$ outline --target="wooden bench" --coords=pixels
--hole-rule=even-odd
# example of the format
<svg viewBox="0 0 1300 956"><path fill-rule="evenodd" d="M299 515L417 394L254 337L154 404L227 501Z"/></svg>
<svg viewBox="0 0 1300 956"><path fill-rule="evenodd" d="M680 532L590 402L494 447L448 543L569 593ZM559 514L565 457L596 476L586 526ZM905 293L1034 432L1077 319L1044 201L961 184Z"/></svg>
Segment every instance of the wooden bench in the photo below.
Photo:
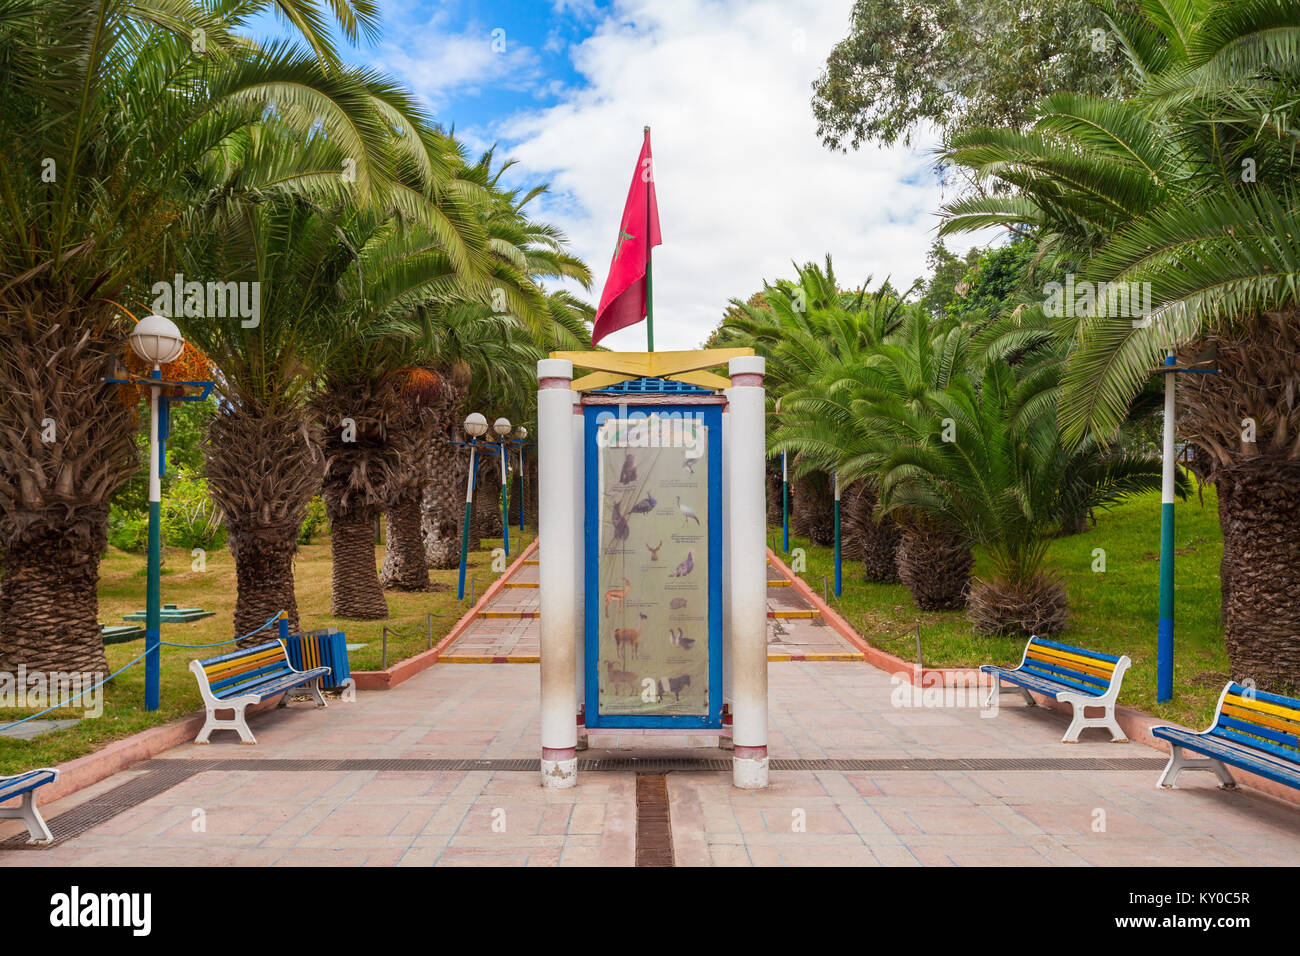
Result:
<svg viewBox="0 0 1300 956"><path fill-rule="evenodd" d="M1211 728L1199 733L1167 725L1153 726L1151 734L1170 743L1170 759L1157 783L1158 787L1173 788L1182 770L1211 770L1217 775L1223 789L1237 789L1229 765L1300 790L1300 699L1263 692L1229 681L1220 696ZM1185 757L1184 750L1202 754L1201 758Z"/></svg>
<svg viewBox="0 0 1300 956"><path fill-rule="evenodd" d="M980 666L980 671L994 676L993 686L983 705L987 708L1000 690L1003 681L1016 685L1030 706L1036 704L1031 691L1072 706L1073 718L1061 742L1076 743L1083 728L1100 727L1111 731L1112 742L1127 742L1127 738L1115 719L1114 711L1123 677L1132 662L1127 656L1118 657L1030 636L1019 667L1008 669L989 664ZM1089 717L1087 708L1102 708L1103 716Z"/></svg>
<svg viewBox="0 0 1300 956"><path fill-rule="evenodd" d="M283 643L275 640L257 646L241 649L213 658L192 661L189 668L195 673L207 713L206 722L195 740L195 744L207 744L211 733L218 729L235 729L244 744L255 744L256 740L248 726L245 712L247 707L283 694L280 706L284 706L292 689L305 685L320 709L327 705L320 691L320 678L329 672L329 668L322 666L300 671L291 667ZM233 711L233 718L220 718L217 711Z"/></svg>
<svg viewBox="0 0 1300 956"><path fill-rule="evenodd" d="M0 807L0 819L22 819L27 826L29 831L28 844L47 844L54 840L35 803L35 790L58 779L59 770L51 768L42 768L11 776L0 776L0 803L21 795L21 802L16 807Z"/></svg>

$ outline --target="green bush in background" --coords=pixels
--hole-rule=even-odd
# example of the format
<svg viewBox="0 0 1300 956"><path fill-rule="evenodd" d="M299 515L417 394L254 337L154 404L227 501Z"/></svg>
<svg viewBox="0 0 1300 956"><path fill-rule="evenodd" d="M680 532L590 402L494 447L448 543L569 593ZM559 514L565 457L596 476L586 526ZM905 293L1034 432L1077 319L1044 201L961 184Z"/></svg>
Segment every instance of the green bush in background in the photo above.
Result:
<svg viewBox="0 0 1300 956"><path fill-rule="evenodd" d="M325 505L321 496L317 495L309 502L304 520L299 532L298 544L310 544L314 537L320 535L328 533L327 518Z"/></svg>
<svg viewBox="0 0 1300 956"><path fill-rule="evenodd" d="M163 500L161 510L161 525L164 542L171 547L214 549L224 545L227 535L227 530L220 511L210 497L206 479L190 468L179 467Z"/></svg>
<svg viewBox="0 0 1300 956"><path fill-rule="evenodd" d="M128 553L145 553L148 541L148 514L113 506L110 511L108 533L108 543Z"/></svg>

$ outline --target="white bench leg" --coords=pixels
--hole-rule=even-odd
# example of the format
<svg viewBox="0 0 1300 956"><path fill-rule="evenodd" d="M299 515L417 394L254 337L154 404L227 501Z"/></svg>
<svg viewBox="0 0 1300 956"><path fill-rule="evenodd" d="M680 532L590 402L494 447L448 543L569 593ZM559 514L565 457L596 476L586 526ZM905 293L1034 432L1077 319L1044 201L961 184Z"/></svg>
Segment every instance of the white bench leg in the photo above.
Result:
<svg viewBox="0 0 1300 956"><path fill-rule="evenodd" d="M28 845L35 845L46 844L53 842L53 837L35 803L35 790L23 794L18 807L0 808L0 819L20 819L25 823L29 831Z"/></svg>
<svg viewBox="0 0 1300 956"><path fill-rule="evenodd" d="M988 709L991 705L995 697L999 696L1001 692L1001 679L999 675L991 674L992 680L990 689L983 703L983 709Z"/></svg>
<svg viewBox="0 0 1300 956"><path fill-rule="evenodd" d="M993 680L992 685L983 703L983 708L988 709L993 702L994 698L998 696L1007 689L1003 687L1000 675L993 675ZM1025 688L1018 685L1013 685L1013 689L1019 692L1025 700L1027 706L1036 706L1036 702L1030 692Z"/></svg>
<svg viewBox="0 0 1300 956"><path fill-rule="evenodd" d="M1081 730L1092 727L1107 729L1112 735L1112 742L1128 742L1127 737L1115 718L1112 705L1093 703L1086 704L1070 701L1073 711L1072 720L1062 740L1063 743L1077 743ZM1105 712L1101 717L1086 717L1086 710L1088 706L1104 708Z"/></svg>
<svg viewBox="0 0 1300 956"><path fill-rule="evenodd" d="M308 683L308 689L318 708L324 708L328 706L322 694L320 686L321 678L317 677Z"/></svg>
<svg viewBox="0 0 1300 956"><path fill-rule="evenodd" d="M256 745L256 739L247 724L245 710L246 704L236 707L226 706L208 709L205 723L195 740L195 744L208 744L211 733L216 730L223 729L230 729L238 733L243 744ZM232 710L234 716L230 718L220 718L216 716L217 710Z"/></svg>
<svg viewBox="0 0 1300 956"><path fill-rule="evenodd" d="M1237 784L1229 768L1218 759L1208 757L1202 758L1190 758L1185 755L1184 749L1179 745L1170 743L1170 759L1157 783L1157 787L1171 789L1175 788L1178 775L1184 770L1209 770L1214 772L1218 778L1222 789L1237 790Z"/></svg>

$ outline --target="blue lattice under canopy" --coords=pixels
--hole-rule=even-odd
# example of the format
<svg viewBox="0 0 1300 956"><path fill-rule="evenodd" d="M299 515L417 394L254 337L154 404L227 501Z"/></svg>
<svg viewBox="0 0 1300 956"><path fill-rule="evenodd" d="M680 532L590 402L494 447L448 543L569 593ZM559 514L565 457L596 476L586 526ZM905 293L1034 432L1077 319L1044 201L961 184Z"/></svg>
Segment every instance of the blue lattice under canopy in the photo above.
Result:
<svg viewBox="0 0 1300 956"><path fill-rule="evenodd" d="M679 395L711 395L715 393L711 390L680 381L654 377L642 377L621 382L604 388L592 390L592 394L637 395L656 394Z"/></svg>

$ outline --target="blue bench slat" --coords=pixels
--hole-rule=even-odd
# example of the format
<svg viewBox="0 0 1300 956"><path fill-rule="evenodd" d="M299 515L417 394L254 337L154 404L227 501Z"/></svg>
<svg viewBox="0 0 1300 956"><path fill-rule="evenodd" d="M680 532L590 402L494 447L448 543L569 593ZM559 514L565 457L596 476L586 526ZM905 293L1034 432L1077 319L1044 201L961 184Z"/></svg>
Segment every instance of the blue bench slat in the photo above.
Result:
<svg viewBox="0 0 1300 956"><path fill-rule="evenodd" d="M1059 680L1063 683L1073 683L1084 686L1094 693L1103 693L1109 685L1109 681L1104 681L1092 675L1087 675L1062 667L1061 668L1044 666L1042 662L1031 659L1025 661L1024 670L1040 674L1054 680Z"/></svg>
<svg viewBox="0 0 1300 956"><path fill-rule="evenodd" d="M1240 745L1265 751L1292 763L1300 763L1300 754L1265 740L1249 737L1231 728L1227 727L1221 722L1209 732L1213 736L1218 736Z"/></svg>
<svg viewBox="0 0 1300 956"><path fill-rule="evenodd" d="M1171 742L1190 750L1210 756L1268 779L1294 787L1300 787L1300 768L1271 760L1261 751L1217 737L1204 735L1165 726L1157 726L1152 729L1153 735Z"/></svg>
<svg viewBox="0 0 1300 956"><path fill-rule="evenodd" d="M1121 658L1100 652L1074 646L1058 643L1035 636L1032 642L1060 650L1074 653L1093 658L1107 661L1111 663L1118 663Z"/></svg>
<svg viewBox="0 0 1300 956"><path fill-rule="evenodd" d="M1237 719L1227 715L1221 714L1215 728L1227 728L1247 734L1266 738L1285 747L1293 748L1287 755L1289 759L1300 759L1300 755L1294 748L1300 747L1300 738L1294 735L1288 734L1260 725Z"/></svg>
<svg viewBox="0 0 1300 956"><path fill-rule="evenodd" d="M0 801L6 800L42 786L56 779L54 771L47 769L38 769L6 778L0 776Z"/></svg>
<svg viewBox="0 0 1300 956"><path fill-rule="evenodd" d="M1231 693L1249 699L1253 698L1287 708L1300 710L1300 698L1293 698L1245 687L1234 682L1231 686Z"/></svg>
<svg viewBox="0 0 1300 956"><path fill-rule="evenodd" d="M319 667L308 671L285 674L246 689L244 692L251 695L256 694L264 697L299 686L314 678L328 673L328 668Z"/></svg>
<svg viewBox="0 0 1300 956"><path fill-rule="evenodd" d="M259 668L241 673L209 685L215 695L220 696L239 687L257 683L281 673L288 673L291 669L286 660L277 660Z"/></svg>
<svg viewBox="0 0 1300 956"><path fill-rule="evenodd" d="M994 674L1012 683L1038 691L1054 699L1066 688L1056 683L1018 669L1009 669L988 665L982 665L980 670L986 673Z"/></svg>
<svg viewBox="0 0 1300 956"><path fill-rule="evenodd" d="M1056 687L1058 691L1070 691L1080 693L1092 697L1100 697L1106 689L1088 686L1053 673L1039 671L1030 666L1026 666L1011 673L1032 677Z"/></svg>
<svg viewBox="0 0 1300 956"><path fill-rule="evenodd" d="M273 640L259 645L238 649L215 657L199 660L200 665L205 668L215 664L253 654L259 653L275 646L282 646L278 640Z"/></svg>

